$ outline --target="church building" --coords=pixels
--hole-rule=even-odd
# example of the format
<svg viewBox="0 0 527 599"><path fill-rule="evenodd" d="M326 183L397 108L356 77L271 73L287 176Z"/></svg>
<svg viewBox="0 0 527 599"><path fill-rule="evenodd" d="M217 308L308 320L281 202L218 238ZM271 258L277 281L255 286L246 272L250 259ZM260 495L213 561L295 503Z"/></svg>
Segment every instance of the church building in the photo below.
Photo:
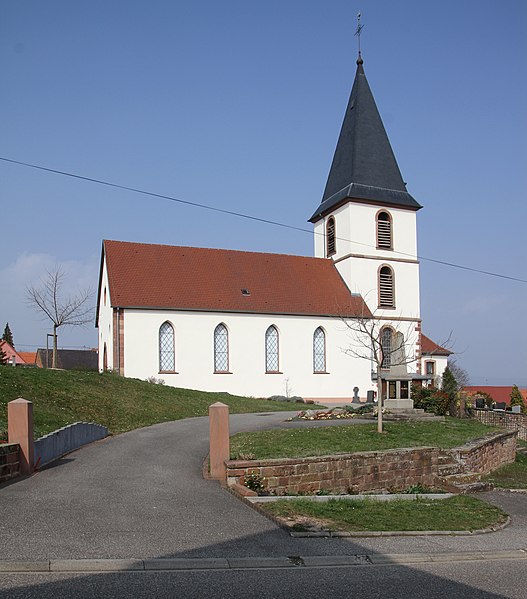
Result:
<svg viewBox="0 0 527 599"><path fill-rule="evenodd" d="M99 370L111 369L126 377L163 379L166 385L250 396L294 395L324 403L344 403L358 397L363 401L381 392L388 408L411 408L410 382L433 379L423 368L416 213L422 206L408 193L368 83L359 52L355 78L322 200L309 219L314 229L314 257L104 240L102 250L96 322L99 332ZM439 361L434 365L433 378L440 376L445 365Z"/></svg>

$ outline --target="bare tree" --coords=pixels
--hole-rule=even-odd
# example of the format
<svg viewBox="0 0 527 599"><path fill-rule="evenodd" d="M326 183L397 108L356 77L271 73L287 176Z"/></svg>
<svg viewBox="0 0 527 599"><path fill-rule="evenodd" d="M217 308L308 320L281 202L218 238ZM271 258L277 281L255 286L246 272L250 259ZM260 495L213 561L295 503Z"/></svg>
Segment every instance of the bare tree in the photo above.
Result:
<svg viewBox="0 0 527 599"><path fill-rule="evenodd" d="M468 372L459 365L456 358L450 358L448 361L448 367L454 376L458 386L458 391L463 390L463 388L470 384Z"/></svg>
<svg viewBox="0 0 527 599"><path fill-rule="evenodd" d="M382 411L383 407L382 386L382 375L384 371L398 367L403 367L416 361L413 350L418 334L415 330L415 321L405 322L404 331L395 330L384 321L375 317L375 313L371 314L366 314L353 318L342 318L346 326L353 334L352 344L342 350L348 355L366 360L372 363L372 369L375 373L378 387L377 433L383 433L383 424ZM402 324L402 320L399 324L399 330Z"/></svg>
<svg viewBox="0 0 527 599"><path fill-rule="evenodd" d="M57 329L63 326L84 326L92 320L93 308L90 302L93 294L91 290L83 290L74 295L63 298L63 287L66 276L61 267L57 267L47 272L47 276L43 279L38 287L32 286L28 287L26 295L29 305L44 314L44 317L53 323L53 350L52 367L57 368Z"/></svg>

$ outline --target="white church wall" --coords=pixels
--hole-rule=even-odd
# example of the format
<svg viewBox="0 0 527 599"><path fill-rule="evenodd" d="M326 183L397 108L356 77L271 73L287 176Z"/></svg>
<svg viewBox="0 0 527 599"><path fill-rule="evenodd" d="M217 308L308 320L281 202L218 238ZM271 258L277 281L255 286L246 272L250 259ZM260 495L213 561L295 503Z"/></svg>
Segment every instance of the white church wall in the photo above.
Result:
<svg viewBox="0 0 527 599"><path fill-rule="evenodd" d="M351 234L349 212L347 205L338 208L329 215L321 219L314 224L314 235L315 251L314 256L320 258L326 258L326 228L329 217L333 217L335 221L336 253L331 258L337 259L351 252Z"/></svg>
<svg viewBox="0 0 527 599"><path fill-rule="evenodd" d="M349 331L340 319L297 316L125 309L124 351L124 376L146 379L151 376L164 379L167 385L211 391L225 391L246 396L297 395L307 398L326 398L350 400L355 386L359 387L359 396L365 398L368 390L377 388L371 381L371 365L369 361L350 357L342 351L350 344ZM175 366L177 374L159 373L159 328L164 321L169 321L175 329ZM224 323L229 331L229 369L231 374L214 373L213 329L220 323ZM279 373L265 373L265 332L270 325L275 325L279 333ZM326 374L314 374L313 369L313 333L320 325L326 332Z"/></svg>
<svg viewBox="0 0 527 599"><path fill-rule="evenodd" d="M336 253L333 257L337 260L350 254L363 256L386 257L391 256L395 258L416 259L417 252L416 215L415 211L392 208L387 208L377 205L363 204L353 201L340 207L327 216L316 222L314 226L315 234L315 257L325 257L325 225L329 217L334 216L336 223ZM376 214L381 211L387 211L392 216L393 250L377 249L376 234Z"/></svg>
<svg viewBox="0 0 527 599"><path fill-rule="evenodd" d="M104 262L101 280L99 302L98 325L98 337L99 349L98 353L99 367L100 372L104 369L104 346L106 343L107 355L107 369L114 369L113 358L113 321L112 317L113 311L111 307L110 290L106 266Z"/></svg>
<svg viewBox="0 0 527 599"><path fill-rule="evenodd" d="M348 204L351 223L350 225L353 242L352 253L379 257L383 256L392 255L397 258L415 258L417 251L416 226L416 215L415 211L364 204L354 202ZM392 217L393 250L377 249L376 222L376 216L381 211L388 212ZM398 251L404 255L398 255Z"/></svg>
<svg viewBox="0 0 527 599"><path fill-rule="evenodd" d="M397 317L420 318L419 285L419 264L398 262L387 260L380 261L361 258L354 258L337 262L336 266L349 287L352 293L359 293L363 297L371 311L378 317ZM378 309L378 269L383 265L388 265L393 269L395 286L395 309Z"/></svg>
<svg viewBox="0 0 527 599"><path fill-rule="evenodd" d="M315 224L315 257L325 257L325 231L327 220L332 215L336 222L336 254L332 257L340 274L352 292L363 296L370 309L376 316L420 318L419 275L419 265L416 261L417 247L416 224L416 213L412 211L353 202L349 202ZM395 309L378 309L378 269L384 265L389 265L394 272L395 290ZM381 210L389 212L392 218L393 250L376 249L376 215Z"/></svg>

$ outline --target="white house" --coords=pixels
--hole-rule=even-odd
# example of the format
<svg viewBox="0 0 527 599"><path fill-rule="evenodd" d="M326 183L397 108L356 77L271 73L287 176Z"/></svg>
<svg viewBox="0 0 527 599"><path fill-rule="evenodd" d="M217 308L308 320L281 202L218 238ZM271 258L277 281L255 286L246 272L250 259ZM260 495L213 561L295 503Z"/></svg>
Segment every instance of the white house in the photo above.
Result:
<svg viewBox="0 0 527 599"><path fill-rule="evenodd" d="M314 257L310 257L109 241L103 241L97 312L100 370L113 369L125 376L144 379L153 376L175 386L261 397L292 394L327 403L348 402L358 395L363 400L377 392L379 382L388 407L411 408L410 382L429 379L423 371L420 307L416 212L422 207L408 194L364 72L361 56L322 201L310 219L314 226ZM381 339L384 355L379 375L371 361L372 331L374 340Z"/></svg>
<svg viewBox="0 0 527 599"><path fill-rule="evenodd" d="M442 376L448 364L448 359L452 352L436 343L423 334L421 334L421 372L427 377L426 384L433 384L440 387Z"/></svg>

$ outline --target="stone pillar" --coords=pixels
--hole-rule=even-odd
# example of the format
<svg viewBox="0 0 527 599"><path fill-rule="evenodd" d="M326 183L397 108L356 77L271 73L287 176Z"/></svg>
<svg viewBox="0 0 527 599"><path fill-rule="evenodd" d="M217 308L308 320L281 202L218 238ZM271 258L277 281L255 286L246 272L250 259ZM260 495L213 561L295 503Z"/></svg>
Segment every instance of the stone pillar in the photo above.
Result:
<svg viewBox="0 0 527 599"><path fill-rule="evenodd" d="M20 470L21 474L32 474L34 463L33 417L33 403L22 398L19 398L8 403L8 443L17 443L20 447Z"/></svg>
<svg viewBox="0 0 527 599"><path fill-rule="evenodd" d="M229 407L221 402L216 402L209 407L210 443L210 474L212 478L219 479L225 479L226 473L225 461L230 458L229 421Z"/></svg>

